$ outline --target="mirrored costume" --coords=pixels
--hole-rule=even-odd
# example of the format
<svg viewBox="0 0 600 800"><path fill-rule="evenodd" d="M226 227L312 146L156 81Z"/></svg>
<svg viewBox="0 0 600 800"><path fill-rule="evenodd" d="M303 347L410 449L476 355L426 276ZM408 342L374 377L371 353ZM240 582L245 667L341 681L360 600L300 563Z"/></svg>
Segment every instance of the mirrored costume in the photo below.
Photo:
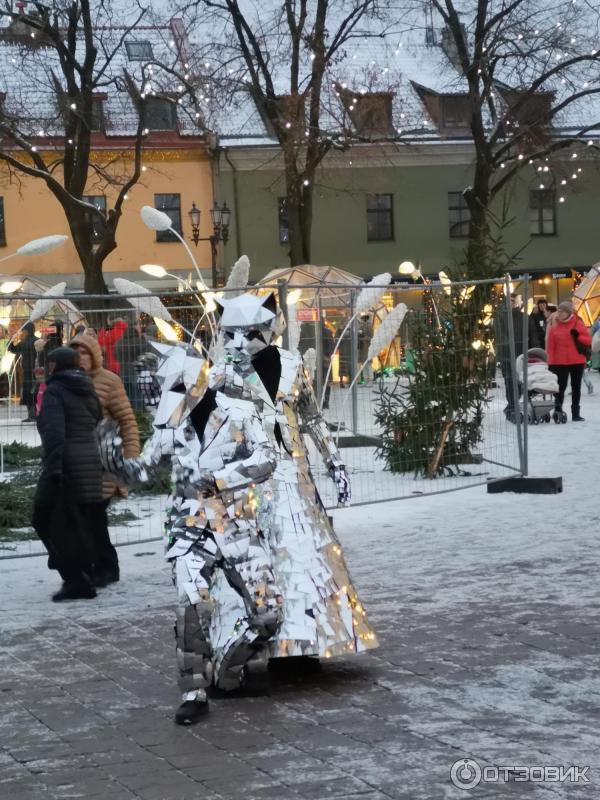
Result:
<svg viewBox="0 0 600 800"><path fill-rule="evenodd" d="M340 546L318 494L310 470L304 435L309 435L336 482L340 503L349 501L349 483L339 453L317 407L300 355L270 344L280 325L273 299L244 295L223 303L220 330L223 354L211 366L193 346L156 345L164 358L156 376L162 383L162 397L154 420L155 431L142 456L149 466L168 456L172 459L174 489L165 527L168 540L167 558L172 562L179 600L176 630L177 654L184 700L205 699L204 689L211 684L228 691L242 685L249 668L274 657L299 656L327 657L360 652L378 644L349 577Z"/></svg>

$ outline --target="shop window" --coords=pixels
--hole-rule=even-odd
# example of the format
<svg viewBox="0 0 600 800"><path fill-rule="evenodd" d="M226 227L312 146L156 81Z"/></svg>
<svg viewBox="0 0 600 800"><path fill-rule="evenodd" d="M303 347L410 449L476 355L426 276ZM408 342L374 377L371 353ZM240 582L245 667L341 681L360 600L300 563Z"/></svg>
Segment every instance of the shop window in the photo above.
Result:
<svg viewBox="0 0 600 800"><path fill-rule="evenodd" d="M367 241L392 241L394 237L393 214L393 194L367 194Z"/></svg>
<svg viewBox="0 0 600 800"><path fill-rule="evenodd" d="M279 241L280 244L287 244L289 241L289 217L287 197L278 197L278 219Z"/></svg>
<svg viewBox="0 0 600 800"><path fill-rule="evenodd" d="M554 189L547 190L531 190L529 198L529 214L530 232L532 236L549 236L556 235L557 231L556 218L556 198Z"/></svg>
<svg viewBox="0 0 600 800"><path fill-rule="evenodd" d="M469 235L470 213L465 197L462 192L448 192L448 206L449 236L452 238L464 237Z"/></svg>
<svg viewBox="0 0 600 800"><path fill-rule="evenodd" d="M182 236L181 215L181 205L180 194L155 194L155 208L167 214L170 218L172 222L172 228ZM165 231L156 231L156 242L174 242L178 241L177 237L169 230Z"/></svg>

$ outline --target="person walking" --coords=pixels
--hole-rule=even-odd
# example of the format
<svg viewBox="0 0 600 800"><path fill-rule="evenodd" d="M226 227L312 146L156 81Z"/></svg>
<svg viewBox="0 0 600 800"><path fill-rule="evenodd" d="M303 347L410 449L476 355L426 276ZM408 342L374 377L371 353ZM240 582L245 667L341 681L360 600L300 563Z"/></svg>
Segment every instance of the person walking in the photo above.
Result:
<svg viewBox="0 0 600 800"><path fill-rule="evenodd" d="M118 375L120 374L120 365L115 353L115 349L117 344L124 334L128 326L126 321L121 318L108 318L106 327L101 328L98 332L97 337L102 352L104 356L104 363L107 369Z"/></svg>
<svg viewBox="0 0 600 800"><path fill-rule="evenodd" d="M547 320L549 315L548 304L546 299L539 299L535 307L529 317L529 348L536 348L545 349Z"/></svg>
<svg viewBox="0 0 600 800"><path fill-rule="evenodd" d="M512 293L510 300L510 317L503 302L496 318L496 349L505 385L506 406L503 411L508 421L515 423L517 398L515 395L513 378L515 366L511 357L510 341L509 336L510 326L512 326L514 346L514 355L515 361L523 352L523 313L521 307L521 296ZM520 393L520 387L516 390Z"/></svg>
<svg viewBox="0 0 600 800"><path fill-rule="evenodd" d="M548 332L547 343L548 364L551 371L557 375L559 390L555 397L555 414L562 416L564 396L567 384L570 378L572 393L572 403L571 408L573 421L584 421L580 414L581 385L587 357L586 351L591 345L591 337L584 323L574 312L571 301L564 301L559 304L554 321Z"/></svg>
<svg viewBox="0 0 600 800"><path fill-rule="evenodd" d="M123 383L132 407L137 410L144 410L144 404L143 397L138 387L137 362L150 349L146 337L143 333L140 321L136 320L133 325L128 325L115 347L115 358L119 366L119 375Z"/></svg>
<svg viewBox="0 0 600 800"><path fill-rule="evenodd" d="M50 568L58 570L63 580L63 587L51 597L56 602L72 599L90 599L97 596L93 581L94 553L90 533L94 508L102 500L101 481L102 471L96 432L97 426L102 417L101 407L91 380L79 367L78 353L70 348L60 347L48 354L47 363L49 376L38 420L38 427L43 449L42 469L34 499L33 526L48 551Z"/></svg>
<svg viewBox="0 0 600 800"><path fill-rule="evenodd" d="M72 339L69 346L78 352L82 369L90 376L101 405L103 417L113 421L119 428L119 434L123 442L123 454L125 458L137 457L140 453L139 433L136 419L122 381L115 373L103 368L101 348L97 340L88 334L83 334ZM92 527L92 532L95 550L95 578L97 587L118 581L120 577L120 571L117 553L111 541L108 526L108 507L113 497L127 497L127 490L114 477L105 472L102 476L102 496L96 507Z"/></svg>
<svg viewBox="0 0 600 800"><path fill-rule="evenodd" d="M25 423L36 422L35 409L35 402L34 391L36 387L35 375L34 374L37 354L35 348L35 327L33 322L28 322L23 325L21 336L18 342L10 342L7 347L8 351L20 357L23 375L22 391L21 398L21 405L27 406L27 417L22 421Z"/></svg>

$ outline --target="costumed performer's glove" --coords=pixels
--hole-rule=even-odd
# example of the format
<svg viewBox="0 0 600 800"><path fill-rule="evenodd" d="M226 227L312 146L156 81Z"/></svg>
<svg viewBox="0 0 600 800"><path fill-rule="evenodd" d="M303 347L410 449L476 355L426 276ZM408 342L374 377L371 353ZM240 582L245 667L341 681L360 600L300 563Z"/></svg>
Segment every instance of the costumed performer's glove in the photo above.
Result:
<svg viewBox="0 0 600 800"><path fill-rule="evenodd" d="M118 426L113 420L104 419L99 423L97 430L99 449L103 470L115 476L121 482L128 486L137 483L147 481L148 477L146 466L141 457L131 458L124 458L122 447L123 443Z"/></svg>
<svg viewBox="0 0 600 800"><path fill-rule="evenodd" d="M329 472L337 487L338 497L338 505L349 505L351 496L350 483L349 478L344 465L331 463L329 466Z"/></svg>

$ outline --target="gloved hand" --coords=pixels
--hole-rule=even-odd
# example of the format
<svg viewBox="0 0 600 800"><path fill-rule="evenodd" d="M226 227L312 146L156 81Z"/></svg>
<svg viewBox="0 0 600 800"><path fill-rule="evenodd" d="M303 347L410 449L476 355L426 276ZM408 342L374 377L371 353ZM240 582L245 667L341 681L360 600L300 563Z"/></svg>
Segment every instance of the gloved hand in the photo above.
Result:
<svg viewBox="0 0 600 800"><path fill-rule="evenodd" d="M339 464L337 465L331 464L329 467L330 474L337 486L338 496L338 505L349 505L351 496L350 481L344 465Z"/></svg>

